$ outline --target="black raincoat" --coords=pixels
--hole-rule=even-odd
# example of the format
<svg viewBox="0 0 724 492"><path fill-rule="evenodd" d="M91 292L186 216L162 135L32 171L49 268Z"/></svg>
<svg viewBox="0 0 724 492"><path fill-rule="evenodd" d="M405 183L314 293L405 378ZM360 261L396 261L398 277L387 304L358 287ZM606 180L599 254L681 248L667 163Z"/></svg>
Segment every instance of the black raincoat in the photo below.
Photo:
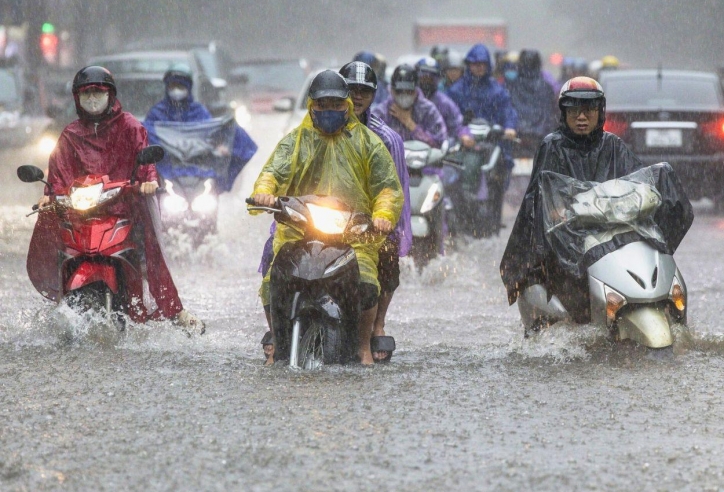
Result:
<svg viewBox="0 0 724 492"><path fill-rule="evenodd" d="M585 268L573 272L560 262L546 241L539 192L542 171L550 171L574 178L579 181L600 182L625 176L644 167L642 163L626 146L620 138L599 128L586 137L577 136L562 123L560 129L546 136L536 154L531 179L501 262L500 269L502 279L507 291L509 303L514 304L521 292L530 285L543 284L548 290L549 295L557 294L567 309L572 310L576 304L585 309L588 295L586 268L605 255L629 243L643 239L630 234L616 236L586 258ZM656 187L663 200L654 217L654 221L661 230L666 243L653 243L654 247L667 254L674 253L693 221L693 211L680 183L667 163L657 171ZM585 317L577 321L585 322Z"/></svg>

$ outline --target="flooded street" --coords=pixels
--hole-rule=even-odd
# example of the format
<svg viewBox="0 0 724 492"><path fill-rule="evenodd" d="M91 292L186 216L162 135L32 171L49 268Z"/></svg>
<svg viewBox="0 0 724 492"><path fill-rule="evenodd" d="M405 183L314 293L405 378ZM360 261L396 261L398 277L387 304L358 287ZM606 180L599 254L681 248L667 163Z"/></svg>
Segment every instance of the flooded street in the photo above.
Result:
<svg viewBox="0 0 724 492"><path fill-rule="evenodd" d="M25 270L25 255L35 217L24 218L41 193L39 186L22 184L13 176L16 165L30 162L30 151L0 153L0 326L0 491L79 490L439 490L720 490L724 481L724 331L719 310L724 301L724 219L698 205L695 223L675 256L689 289L689 329L678 329L673 353L650 352L626 343L612 343L603 331L589 326L557 326L525 341L516 306L508 307L498 268L515 212L507 210L507 226L499 238L464 243L418 275L408 260L403 261L402 283L389 310L387 329L399 346L390 365L331 367L318 372L298 373L283 367L264 368L260 340L266 330L263 311L256 294L261 279L256 269L271 217L249 217L243 206L256 174L281 134L282 118L273 115L256 121L249 132L261 149L223 202L218 234L193 253L183 238L172 238L166 254L184 305L207 322L207 334L190 339L167 321L130 326L123 338L98 328L99 320L75 315L44 300L31 286Z"/></svg>

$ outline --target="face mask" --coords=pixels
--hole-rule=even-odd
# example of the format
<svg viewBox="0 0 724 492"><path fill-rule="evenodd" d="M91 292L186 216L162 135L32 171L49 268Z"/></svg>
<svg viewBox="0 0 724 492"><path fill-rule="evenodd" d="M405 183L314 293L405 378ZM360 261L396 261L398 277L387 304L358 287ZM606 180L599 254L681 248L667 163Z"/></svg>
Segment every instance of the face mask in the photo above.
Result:
<svg viewBox="0 0 724 492"><path fill-rule="evenodd" d="M504 72L505 79L509 81L513 81L517 79L518 75L518 72L514 70L508 70Z"/></svg>
<svg viewBox="0 0 724 492"><path fill-rule="evenodd" d="M415 94L399 94L394 96L394 100L397 105L401 108L406 110L412 107L415 101Z"/></svg>
<svg viewBox="0 0 724 492"><path fill-rule="evenodd" d="M348 110L342 111L329 110L323 111L312 110L313 119L316 126L322 131L327 134L334 134L346 124L347 118Z"/></svg>
<svg viewBox="0 0 724 492"><path fill-rule="evenodd" d="M94 116L99 115L105 111L108 105L109 97L109 92L81 92L79 95L80 106L89 114Z"/></svg>
<svg viewBox="0 0 724 492"><path fill-rule="evenodd" d="M181 101L187 98L189 93L188 89L178 88L173 88L168 91L168 95L170 99L177 102Z"/></svg>

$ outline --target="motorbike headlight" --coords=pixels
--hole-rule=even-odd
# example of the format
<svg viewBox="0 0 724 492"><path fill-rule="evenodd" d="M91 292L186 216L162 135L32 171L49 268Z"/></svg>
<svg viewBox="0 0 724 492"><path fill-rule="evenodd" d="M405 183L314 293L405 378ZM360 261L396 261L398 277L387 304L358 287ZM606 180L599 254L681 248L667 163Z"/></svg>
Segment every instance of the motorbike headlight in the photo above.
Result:
<svg viewBox="0 0 724 492"><path fill-rule="evenodd" d="M69 197L70 196L71 207L77 210L88 210L98 205L101 195L103 187L103 183L97 183L97 184L85 187L72 187Z"/></svg>
<svg viewBox="0 0 724 492"><path fill-rule="evenodd" d="M315 228L321 232L328 234L343 234L351 217L351 213L328 208L309 203L308 202L307 207L310 213Z"/></svg>
<svg viewBox="0 0 724 492"><path fill-rule="evenodd" d="M167 180L165 186L167 194L162 198L162 206L164 210L172 214L179 214L188 210L188 203L185 198L175 193L173 189L173 183Z"/></svg>
<svg viewBox="0 0 724 492"><path fill-rule="evenodd" d="M205 214L209 214L216 210L218 203L217 197L212 194L211 191L213 184L211 179L209 179L204 182L204 192L193 200L191 207L194 212Z"/></svg>
<svg viewBox="0 0 724 492"><path fill-rule="evenodd" d="M428 190L426 197L419 212L423 214L432 210L436 204L440 201L442 197L441 188L438 183L434 183Z"/></svg>
<svg viewBox="0 0 724 492"><path fill-rule="evenodd" d="M307 220L305 216L297 211L291 208L291 207L286 206L284 207L285 211L294 222L307 222Z"/></svg>
<svg viewBox="0 0 724 492"><path fill-rule="evenodd" d="M38 151L45 156L49 156L55 148L57 143L57 139L49 135L43 135L39 140L37 144Z"/></svg>
<svg viewBox="0 0 724 492"><path fill-rule="evenodd" d="M251 115L248 109L245 105L241 104L236 107L234 112L235 114L235 119L238 125L248 130L249 125L251 121Z"/></svg>
<svg viewBox="0 0 724 492"><path fill-rule="evenodd" d="M406 162L408 167L412 169L421 169L427 164L429 151L427 150L418 151L406 150L405 155Z"/></svg>
<svg viewBox="0 0 724 492"><path fill-rule="evenodd" d="M119 194L121 190L120 186L117 188L113 188L109 190L102 192L99 199L99 203L103 203L113 198Z"/></svg>

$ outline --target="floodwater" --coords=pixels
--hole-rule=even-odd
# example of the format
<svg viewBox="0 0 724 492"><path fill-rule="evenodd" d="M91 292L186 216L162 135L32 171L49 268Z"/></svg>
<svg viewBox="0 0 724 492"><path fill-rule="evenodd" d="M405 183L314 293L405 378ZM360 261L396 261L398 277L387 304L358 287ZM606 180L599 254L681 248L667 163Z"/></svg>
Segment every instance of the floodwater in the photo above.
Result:
<svg viewBox="0 0 724 492"><path fill-rule="evenodd" d="M24 217L40 192L39 186L14 183L14 166L34 160L29 149L0 153L0 342L0 490L341 490L719 490L724 487L724 330L719 309L724 300L724 220L699 207L695 224L675 256L689 288L689 328L678 327L674 352L650 352L626 343L612 343L603 331L589 326L557 326L524 341L516 307L508 307L497 271L514 213L507 211L508 227L499 238L468 242L419 274L404 260L403 277L388 317L388 333L396 338L398 349L389 365L332 367L304 374L281 367L264 368L260 340L265 330L263 311L255 295L260 280L256 270L270 217L248 217L242 205L258 170L278 137L281 119L272 116L256 120L250 132L262 148L224 203L219 235L191 253L183 237L173 237L167 251L184 305L207 322L207 335L190 339L167 322L131 326L123 337L104 331L92 314L82 317L44 301L28 282L24 259L34 219Z"/></svg>

